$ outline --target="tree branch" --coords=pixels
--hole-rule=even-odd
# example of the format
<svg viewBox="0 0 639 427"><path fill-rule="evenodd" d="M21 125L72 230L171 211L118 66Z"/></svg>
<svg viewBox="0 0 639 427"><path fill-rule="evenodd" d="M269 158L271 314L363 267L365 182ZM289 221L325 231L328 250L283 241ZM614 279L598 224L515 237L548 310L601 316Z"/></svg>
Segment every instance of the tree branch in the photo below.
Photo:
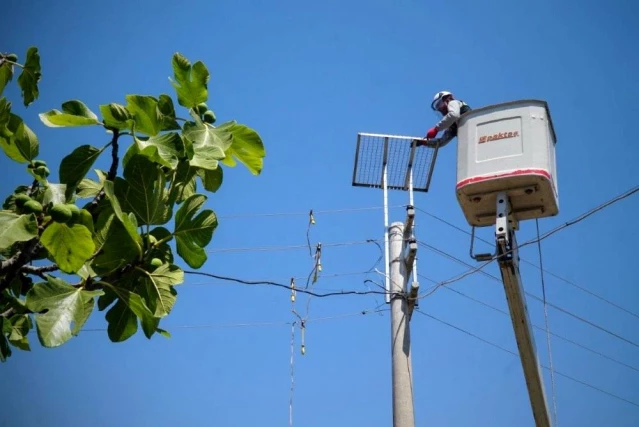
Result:
<svg viewBox="0 0 639 427"><path fill-rule="evenodd" d="M110 143L111 147L112 162L109 170L107 176L107 180L114 181L117 174L117 170L119 165L119 160L118 153L119 147L118 140L120 133L118 129L112 128L114 129L110 129L113 133L112 139ZM91 203L88 210L92 210L96 208L105 195L104 190L101 190L96 196Z"/></svg>
<svg viewBox="0 0 639 427"><path fill-rule="evenodd" d="M209 277L221 280L229 281L249 285L267 285L286 289L290 291L291 287L290 285L269 281L251 281L245 280L202 272L190 271L184 271L185 274L198 275ZM386 291L357 291L353 290L345 291L339 291L323 293L318 293L300 288L295 288L295 292L302 293L321 298L326 297L342 295L369 295L374 294L381 295L385 295Z"/></svg>
<svg viewBox="0 0 639 427"><path fill-rule="evenodd" d="M18 251L14 256L4 261L0 265L0 274L5 275L0 281L0 292L1 292L8 288L18 272L22 267L29 263L39 247L39 238L34 238L27 242L22 250Z"/></svg>
<svg viewBox="0 0 639 427"><path fill-rule="evenodd" d="M44 273L51 272L59 270L59 266L55 264L46 266L36 267L28 265L23 266L20 268L20 272L36 275L46 280Z"/></svg>

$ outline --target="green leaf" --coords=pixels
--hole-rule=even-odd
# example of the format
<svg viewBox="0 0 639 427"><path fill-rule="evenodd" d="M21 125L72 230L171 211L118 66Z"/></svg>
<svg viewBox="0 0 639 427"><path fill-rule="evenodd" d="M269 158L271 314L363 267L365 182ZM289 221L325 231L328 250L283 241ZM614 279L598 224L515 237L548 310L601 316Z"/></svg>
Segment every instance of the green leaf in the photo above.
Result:
<svg viewBox="0 0 639 427"><path fill-rule="evenodd" d="M258 133L252 129L244 125L238 124L234 122L228 122L218 128L231 133L233 141L230 147L226 152L226 157L222 162L229 166L236 166L234 157L246 166L252 174L257 175L261 173L263 166L263 160L266 154L263 143Z"/></svg>
<svg viewBox="0 0 639 427"><path fill-rule="evenodd" d="M38 139L34 132L26 125L20 117L12 113L7 114L5 109L5 115L2 119L6 119L4 123L0 123L0 145L3 149L6 155L13 160L20 163L25 163L29 162L37 157L39 153L39 144Z"/></svg>
<svg viewBox="0 0 639 427"><path fill-rule="evenodd" d="M41 242L51 255L62 271L68 273L76 273L94 253L95 247L90 230L82 224L74 224L70 226L67 224L53 222L46 228L41 237Z"/></svg>
<svg viewBox="0 0 639 427"><path fill-rule="evenodd" d="M126 107L120 104L114 103L100 105L99 108L105 124L108 128L113 128L123 130L131 128L132 115Z"/></svg>
<svg viewBox="0 0 639 427"><path fill-rule="evenodd" d="M0 362L5 362L12 354L11 349L5 335L9 333L11 325L10 321L4 317L0 317L0 329L2 333L0 333Z"/></svg>
<svg viewBox="0 0 639 427"><path fill-rule="evenodd" d="M149 338L154 334L159 323L159 319L155 318L150 310L140 295L123 288L114 286L108 283L109 288L117 294L120 300L119 302L123 302L130 311L131 311L140 319L144 333ZM119 304L118 302L114 308Z"/></svg>
<svg viewBox="0 0 639 427"><path fill-rule="evenodd" d="M226 156L225 152L231 147L233 137L231 133L211 126L204 123L199 123L187 122L184 126L184 130L183 134L192 144L193 156L190 162L191 166L210 170L215 170L218 166L218 161L223 160Z"/></svg>
<svg viewBox="0 0 639 427"><path fill-rule="evenodd" d="M162 130L162 120L158 107L158 100L152 96L134 95L126 95L127 104L127 108L133 117L136 131L152 136L156 135Z"/></svg>
<svg viewBox="0 0 639 427"><path fill-rule="evenodd" d="M4 89L8 83L12 80L14 72L14 65L6 61L0 62L0 95L2 95Z"/></svg>
<svg viewBox="0 0 639 427"><path fill-rule="evenodd" d="M35 316L38 334L41 344L45 347L58 347L67 341L80 330L87 318L87 301L103 293L102 291L88 291L70 285L61 279L49 276L47 282L36 284L27 295L27 307L34 312L46 311ZM71 326L74 322L73 330Z"/></svg>
<svg viewBox="0 0 639 427"><path fill-rule="evenodd" d="M157 332L161 335L167 338L171 338L171 334L167 331L159 328L157 328Z"/></svg>
<svg viewBox="0 0 639 427"><path fill-rule="evenodd" d="M63 158L60 165L59 172L59 178L61 183L67 185L67 197L70 197L75 191L75 189L89 171L94 163L105 148L99 149L89 145L82 145L73 150L70 154Z"/></svg>
<svg viewBox="0 0 639 427"><path fill-rule="evenodd" d="M30 351L30 347L28 338L28 334L32 326L31 318L26 314L18 314L11 317L10 321L12 328L11 332L8 337L9 342L15 347L25 351Z"/></svg>
<svg viewBox="0 0 639 427"><path fill-rule="evenodd" d="M105 193L113 208L113 210L116 216L124 226L131 239L137 247L137 251L141 254L141 249L142 239L137 230L138 224L135 216L132 212L131 215L126 215L122 209L118 197L116 197L116 185L111 181L105 180L103 184ZM118 188L127 186L128 185L126 181L118 179ZM128 188L119 190L118 193L126 193L122 196L125 197Z"/></svg>
<svg viewBox="0 0 639 427"><path fill-rule="evenodd" d="M118 301L106 314L105 318L108 323L107 331L109 338L112 342L123 342L137 333L138 321L136 316L121 299Z"/></svg>
<svg viewBox="0 0 639 427"><path fill-rule="evenodd" d="M78 100L71 100L62 104L62 113L58 110L54 109L39 115L42 122L49 127L71 127L82 126L99 125L101 124L96 114L91 111L85 104Z"/></svg>
<svg viewBox="0 0 639 427"><path fill-rule="evenodd" d="M128 185L125 196L128 206L135 214L140 225L155 225L164 224L171 216L171 206L164 205L164 197L165 177L161 169L152 162L146 156L140 155L135 155L129 161L124 170L124 177Z"/></svg>
<svg viewBox="0 0 639 427"><path fill-rule="evenodd" d="M47 183L46 188L43 199L43 205L46 205L50 203L54 204L64 204L68 202L66 201L71 201L71 197L67 198L67 188L66 184L57 184Z"/></svg>
<svg viewBox="0 0 639 427"><path fill-rule="evenodd" d="M158 105L158 109L162 126L162 131L173 130L177 130L181 129L180 125L176 122L176 114L174 106L173 101L168 95L163 94L159 96Z"/></svg>
<svg viewBox="0 0 639 427"><path fill-rule="evenodd" d="M205 195L195 194L188 198L176 213L175 218L175 228L174 235L176 239L177 252L191 268L200 268L207 259L206 253L204 249L211 239L214 231L218 224L217 218L215 214L212 210L202 210L196 217L196 213L202 206L207 199Z"/></svg>
<svg viewBox="0 0 639 427"><path fill-rule="evenodd" d="M177 297L177 293L172 286L183 283L184 279L184 273L179 267L169 264L164 264L151 272L146 271L140 268L138 268L142 275L142 280L145 286L150 309L154 312L154 317L164 317L170 313L175 303Z"/></svg>
<svg viewBox="0 0 639 427"><path fill-rule="evenodd" d="M149 255L149 258L157 258L161 259L164 263L168 263L172 264L174 261L174 259L171 247L168 243L172 240L172 235L169 230L163 227L157 227L151 230L150 234L154 236L158 242L167 238L168 238L165 242L153 248L152 249Z"/></svg>
<svg viewBox="0 0 639 427"><path fill-rule="evenodd" d="M206 102L208 98L208 91L207 86L210 76L209 72L204 64L198 60L192 67L189 60L179 53L174 53L172 60L175 81L170 80L176 91L179 104L187 108L195 108L199 103Z"/></svg>
<svg viewBox="0 0 639 427"><path fill-rule="evenodd" d="M40 56L37 47L31 47L27 50L26 59L22 71L18 79L18 83L21 88L24 106L26 107L31 104L34 100L38 98L39 94L38 84L41 79L41 73Z"/></svg>
<svg viewBox="0 0 639 427"><path fill-rule="evenodd" d="M215 192L221 187L223 180L223 171L222 167L219 167L213 170L198 169L198 175L201 179L204 187L207 191Z"/></svg>
<svg viewBox="0 0 639 427"><path fill-rule="evenodd" d="M28 241L36 237L38 233L36 216L34 214L20 215L8 212L0 212L0 250L4 250L12 246L14 243Z"/></svg>
<svg viewBox="0 0 639 427"><path fill-rule="evenodd" d="M112 212L105 211L100 214L96 223L95 244L101 253L93 260L92 267L96 273L103 276L112 272L132 262L141 256L141 247L134 239L129 230ZM138 236L135 229L132 231Z"/></svg>
<svg viewBox="0 0 639 427"><path fill-rule="evenodd" d="M94 198L99 193L102 188L101 184L93 180L87 178L83 178L78 184L76 188L76 193L77 197L82 198Z"/></svg>
<svg viewBox="0 0 639 427"><path fill-rule="evenodd" d="M174 170L177 166L180 158L183 157L184 149L184 145L182 139L178 133L171 132L164 134L147 138L134 138L135 143L131 145L124 156L123 163L126 166L131 158L137 154L142 154L150 160L161 165Z"/></svg>
<svg viewBox="0 0 639 427"><path fill-rule="evenodd" d="M196 173L198 169L193 168L189 166L189 162L183 159L178 165L169 194L169 204L181 203L196 192Z"/></svg>

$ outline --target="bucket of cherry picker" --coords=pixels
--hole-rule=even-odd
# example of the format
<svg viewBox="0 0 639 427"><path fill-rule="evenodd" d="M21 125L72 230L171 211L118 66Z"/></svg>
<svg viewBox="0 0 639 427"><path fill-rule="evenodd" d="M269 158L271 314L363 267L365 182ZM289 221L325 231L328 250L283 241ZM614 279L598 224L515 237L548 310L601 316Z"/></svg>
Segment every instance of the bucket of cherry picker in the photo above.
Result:
<svg viewBox="0 0 639 427"><path fill-rule="evenodd" d="M461 117L458 126L457 184L456 189L457 198L469 225L479 227L495 225L497 214L496 201L498 193L507 194L511 210L510 214L516 223L520 221L557 215L559 210L555 152L556 137L547 102L540 100L521 100L493 105L469 111Z"/></svg>

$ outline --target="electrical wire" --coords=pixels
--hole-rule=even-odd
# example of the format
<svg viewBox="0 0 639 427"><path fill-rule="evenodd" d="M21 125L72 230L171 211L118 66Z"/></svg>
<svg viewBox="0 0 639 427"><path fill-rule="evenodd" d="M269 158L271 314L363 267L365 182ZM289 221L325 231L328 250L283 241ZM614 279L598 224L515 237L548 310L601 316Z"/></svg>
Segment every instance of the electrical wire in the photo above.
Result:
<svg viewBox="0 0 639 427"><path fill-rule="evenodd" d="M293 250L304 250L308 249L308 244L302 245L275 246L255 247L224 248L216 249L211 249L207 250L207 253L215 253L246 252L267 252ZM369 239L361 241L342 242L323 244L324 247L338 247L358 245L362 245L379 242L379 239Z"/></svg>
<svg viewBox="0 0 639 427"><path fill-rule="evenodd" d="M209 273L194 271L184 271L185 274L197 275L209 277L216 279L234 282L249 285L267 285L286 289L290 291L290 285L288 285L272 281L252 281L217 275ZM342 295L384 295L387 293L383 291L367 291L345 290L332 292L320 293L315 292L300 288L296 288L296 292L303 293L320 298Z"/></svg>
<svg viewBox="0 0 639 427"><path fill-rule="evenodd" d="M639 368L625 363L591 348L554 332L550 331L552 336L570 344L589 352L636 372L639 372ZM479 304L491 309L510 318L510 314L506 311L464 293L452 287L445 287L444 289ZM434 280L419 274L420 277L433 283L438 283ZM543 332L546 329L534 324L533 327Z"/></svg>
<svg viewBox="0 0 639 427"><path fill-rule="evenodd" d="M251 218L260 217L271 217L294 216L301 216L303 215L308 216L308 211L305 212L291 212L269 213L234 214L222 215L217 218L222 219ZM349 208L335 209L317 210L313 209L314 214L330 214L341 213L358 212L376 210L382 210L384 206L370 206L372 207ZM397 205L387 207L390 209L405 207L405 205Z"/></svg>
<svg viewBox="0 0 639 427"><path fill-rule="evenodd" d="M465 334L493 347L519 358L519 354L515 352L481 337L471 332L436 317L425 312L420 309L415 308L415 311L423 315L424 316L436 321ZM639 407L639 403L627 399L588 383L558 371L555 373L560 376L609 396L634 406ZM539 365L545 369L550 369L543 365Z"/></svg>
<svg viewBox="0 0 639 427"><path fill-rule="evenodd" d="M537 218L535 219L538 242L538 248L540 271L544 313L546 332L547 345L551 378L551 385L555 425L558 425L557 418L557 406L556 395L555 374L551 347L550 330L548 317L545 282L543 264L543 260L541 242L539 239L540 234L539 227L539 222Z"/></svg>
<svg viewBox="0 0 639 427"><path fill-rule="evenodd" d="M626 338L572 312L554 304L546 301L547 305L573 318L591 326L616 338L634 346L639 348L639 344ZM432 246L422 242L418 242L420 246L425 247L433 251L459 263L465 266L471 266L469 264L459 258ZM418 298L423 298L432 295L436 290L440 289L443 285L453 283L449 281L445 281L443 282L438 282L434 287ZM480 273L487 277L488 277L497 282L502 283L501 279L494 275L483 271L477 271L474 273ZM524 291L525 295L540 302L545 302L542 298L527 291ZM466 274L468 277L470 274Z"/></svg>
<svg viewBox="0 0 639 427"><path fill-rule="evenodd" d="M545 273L587 294L602 301L603 302L632 316L639 319L639 315L635 312L631 311L612 301L568 279L546 269ZM470 232L432 213L418 207L415 207L416 210L452 228L469 236L471 236ZM540 266L521 257L520 261L524 263L539 269ZM493 246L494 243L475 235L476 239Z"/></svg>

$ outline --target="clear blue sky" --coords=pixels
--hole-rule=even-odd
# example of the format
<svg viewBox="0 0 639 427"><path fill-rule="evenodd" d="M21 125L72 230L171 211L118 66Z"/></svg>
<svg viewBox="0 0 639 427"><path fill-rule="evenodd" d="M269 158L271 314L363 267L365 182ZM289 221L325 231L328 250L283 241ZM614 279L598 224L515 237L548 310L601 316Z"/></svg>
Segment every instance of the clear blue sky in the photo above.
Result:
<svg viewBox="0 0 639 427"><path fill-rule="evenodd" d="M54 177L61 157L79 144L106 144L106 135L97 130L44 128L36 115L77 97L96 111L100 103L123 102L125 93L170 94L171 55L176 51L207 64L211 72L210 103L220 121L235 119L260 131L267 149L264 172L256 178L240 167L227 171L224 186L207 204L222 217L210 250L306 244L307 215L255 217L258 213L284 213L382 206L381 191L351 187L355 137L361 131L422 136L437 118L428 108L433 92L448 89L474 107L523 98L547 99L556 125L561 211L558 217L539 222L545 232L638 183L636 139L639 61L636 51L638 6L630 1L551 2L339 1L134 2L23 2L7 0L3 3L0 50L23 53L30 44L40 47L43 66L40 100L26 111L14 104L41 138L41 155L48 160ZM18 352L1 368L0 426L135 426L204 425L278 427L288 425L291 323L289 292L271 287L249 287L191 276L181 288L174 312L163 324L174 336L169 340L157 335L149 342L141 333L123 344L110 344L105 329L104 313L95 311L84 332L61 348L42 350L34 334L32 353ZM388 314L338 317L375 307L381 300L371 296L345 296L311 301L309 318L339 317L307 325L305 357L299 356L300 335L296 332L294 416L295 426L391 426L390 330ZM519 359L437 321L417 315L412 319L413 370L417 426L534 426ZM636 245L639 229L635 221L639 198L629 198L543 241L544 268L637 313ZM555 377L560 426L637 426L639 408L562 377ZM421 310L514 352L516 345L508 316L442 288L421 303ZM306 250L212 252L204 271L252 280L268 279L286 283L291 276L306 276L313 265ZM556 370L639 404L639 373L553 337L553 359ZM639 342L639 319L547 274L547 293L551 302L635 342ZM376 245L325 247L322 258L324 270L316 289L366 289L365 278L380 280L376 275L327 276L369 270L379 255ZM383 211L375 210L317 215L310 239L325 244L383 238ZM639 369L639 349L549 307L551 331ZM456 142L440 153L431 192L415 196L417 206L469 231L455 199ZM424 214L418 215L419 239L468 262L468 236ZM501 284L477 273L450 287L505 311L507 307ZM420 249L419 273L438 282L467 269L427 249ZM2 194L29 180L23 168L2 157ZM521 267L527 291L541 296L540 272L526 263ZM530 314L535 324L544 325L542 304L529 300ZM541 363L548 364L545 333L535 330ZM520 241L535 237L534 223L523 224ZM535 245L522 249L523 259L538 263ZM406 204L407 193L392 193L391 205ZM227 325L275 321L271 326L231 327ZM403 207L391 210L391 220L404 220ZM551 396L550 375L545 371L546 393ZM298 307L304 312L306 300L300 296ZM486 272L500 274L493 264ZM7 93L17 101L15 88Z"/></svg>

